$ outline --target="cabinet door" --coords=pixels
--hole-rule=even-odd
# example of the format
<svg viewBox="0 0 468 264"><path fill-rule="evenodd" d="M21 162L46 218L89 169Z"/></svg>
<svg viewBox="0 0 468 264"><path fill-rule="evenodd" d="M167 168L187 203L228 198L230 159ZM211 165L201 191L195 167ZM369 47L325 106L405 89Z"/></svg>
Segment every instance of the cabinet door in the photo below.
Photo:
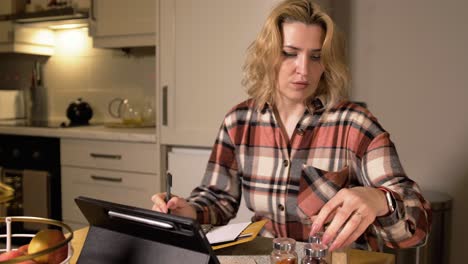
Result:
<svg viewBox="0 0 468 264"><path fill-rule="evenodd" d="M277 0L196 0L160 0L160 54L161 126L161 140L162 144L201 146L211 146L226 112L236 104L247 98L246 94L241 86L242 68L246 50L259 31L269 11Z"/></svg>
<svg viewBox="0 0 468 264"><path fill-rule="evenodd" d="M90 33L93 37L95 46L110 47L149 46L155 46L156 13L159 5L157 0L140 0L136 1L120 0L92 0L90 19Z"/></svg>
<svg viewBox="0 0 468 264"><path fill-rule="evenodd" d="M2 44L7 43L7 44L12 42L14 37L13 32L13 26L12 22L8 21L0 21L0 44Z"/></svg>
<svg viewBox="0 0 468 264"><path fill-rule="evenodd" d="M160 191L160 185L158 176L154 174L132 173L106 170L82 168L76 167L62 166L62 202L63 218L66 223L77 224L86 224L87 222L76 205L74 199L79 196L83 196L139 207L149 209L152 207L151 196Z"/></svg>
<svg viewBox="0 0 468 264"><path fill-rule="evenodd" d="M61 139L61 164L65 165L91 168L108 169L131 172L154 173L158 172L158 154L156 144L147 143L129 142L104 141L100 140L69 139Z"/></svg>

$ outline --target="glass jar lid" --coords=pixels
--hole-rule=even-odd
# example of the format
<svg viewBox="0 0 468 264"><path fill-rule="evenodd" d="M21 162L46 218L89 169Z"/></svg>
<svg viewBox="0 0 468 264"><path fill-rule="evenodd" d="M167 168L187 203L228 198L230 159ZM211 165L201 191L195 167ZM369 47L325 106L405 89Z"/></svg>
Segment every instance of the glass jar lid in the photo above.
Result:
<svg viewBox="0 0 468 264"><path fill-rule="evenodd" d="M304 245L304 251L307 256L315 257L316 258L321 258L326 256L328 251L328 249L326 245L318 243L311 243Z"/></svg>
<svg viewBox="0 0 468 264"><path fill-rule="evenodd" d="M273 241L273 248L277 250L288 251L294 250L296 242L294 239L285 237L280 237L282 238L275 238Z"/></svg>

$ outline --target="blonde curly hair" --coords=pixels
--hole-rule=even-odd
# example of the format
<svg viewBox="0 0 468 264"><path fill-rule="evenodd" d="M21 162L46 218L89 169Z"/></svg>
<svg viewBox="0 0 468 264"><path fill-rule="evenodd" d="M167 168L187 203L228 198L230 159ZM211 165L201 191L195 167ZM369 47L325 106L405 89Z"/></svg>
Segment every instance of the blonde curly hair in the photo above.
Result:
<svg viewBox="0 0 468 264"><path fill-rule="evenodd" d="M282 25L286 22L298 22L310 25L319 25L325 34L322 47L321 56L321 62L325 69L317 88L312 95L304 99L304 103L310 102L312 98L320 98L325 108L329 109L338 102L348 97L348 87L350 79L348 68L345 61L345 52L343 40L338 32L334 23L328 14L327 14L316 4L309 0L285 0L276 6L271 12L256 39L249 47L247 51L247 58L243 67L244 75L242 83L247 90L248 95L255 99L258 107L262 107L265 103L274 104L274 99L277 88L277 81L279 69L282 59L281 55L283 42L282 31Z"/></svg>

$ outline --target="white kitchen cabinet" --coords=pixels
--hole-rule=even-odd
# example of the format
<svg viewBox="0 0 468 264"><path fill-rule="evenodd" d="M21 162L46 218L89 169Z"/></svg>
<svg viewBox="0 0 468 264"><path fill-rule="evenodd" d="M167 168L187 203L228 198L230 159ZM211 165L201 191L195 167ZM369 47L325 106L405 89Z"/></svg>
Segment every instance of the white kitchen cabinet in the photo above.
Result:
<svg viewBox="0 0 468 264"><path fill-rule="evenodd" d="M157 154L155 151L155 144L143 143L108 141L72 139L63 139L61 146L61 164L74 166L87 167L125 171L132 171L150 173L156 173L158 169L157 163L155 161L157 158Z"/></svg>
<svg viewBox="0 0 468 264"><path fill-rule="evenodd" d="M0 21L0 52L11 53L19 53L39 55L45 55L49 56L54 54L55 42L55 35L50 29L30 27L13 23L12 21Z"/></svg>
<svg viewBox="0 0 468 264"><path fill-rule="evenodd" d="M155 46L157 42L157 37L156 30L158 23L156 16L158 12L159 4L159 0L140 0L136 1L120 0L92 0L89 19L89 33L93 38L93 47L108 48L138 47L141 46Z"/></svg>
<svg viewBox="0 0 468 264"><path fill-rule="evenodd" d="M247 48L253 42L270 11L280 0L160 0L159 27L160 39L159 64L160 122L161 143L168 145L203 146L212 146L219 127L225 114L236 104L247 98L245 91L241 84L243 65ZM328 10L331 6L331 0L319 0L320 5Z"/></svg>
<svg viewBox="0 0 468 264"><path fill-rule="evenodd" d="M87 222L73 200L79 196L85 196L128 205L149 209L152 205L150 198L154 193L160 192L160 179L158 175L158 151L155 143L144 143L109 141L73 139L61 139L61 160L62 170L61 175L62 197L62 207L63 221L75 229L85 226Z"/></svg>
<svg viewBox="0 0 468 264"><path fill-rule="evenodd" d="M211 146L214 142L216 134L224 116L231 107L247 98L246 94L241 86L242 68L246 50L259 31L270 9L277 0L235 0L160 0L160 53L159 62L160 76L159 81L161 114L160 123L161 143L170 145Z"/></svg>

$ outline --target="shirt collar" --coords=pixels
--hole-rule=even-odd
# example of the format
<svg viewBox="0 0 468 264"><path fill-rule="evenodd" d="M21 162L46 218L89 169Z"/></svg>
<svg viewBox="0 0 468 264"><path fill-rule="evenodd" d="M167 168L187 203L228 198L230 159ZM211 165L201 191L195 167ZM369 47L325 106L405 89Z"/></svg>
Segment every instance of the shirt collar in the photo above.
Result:
<svg viewBox="0 0 468 264"><path fill-rule="evenodd" d="M321 99L317 97L313 98L312 98L309 103L308 108L310 107L314 112L322 112L324 110L324 106Z"/></svg>
<svg viewBox="0 0 468 264"><path fill-rule="evenodd" d="M324 108L324 106L321 99L317 97L310 99L307 103L306 111L309 112L323 112ZM272 109L272 104L268 102L267 102L261 107L261 111L260 111L263 115L267 110L268 109Z"/></svg>

